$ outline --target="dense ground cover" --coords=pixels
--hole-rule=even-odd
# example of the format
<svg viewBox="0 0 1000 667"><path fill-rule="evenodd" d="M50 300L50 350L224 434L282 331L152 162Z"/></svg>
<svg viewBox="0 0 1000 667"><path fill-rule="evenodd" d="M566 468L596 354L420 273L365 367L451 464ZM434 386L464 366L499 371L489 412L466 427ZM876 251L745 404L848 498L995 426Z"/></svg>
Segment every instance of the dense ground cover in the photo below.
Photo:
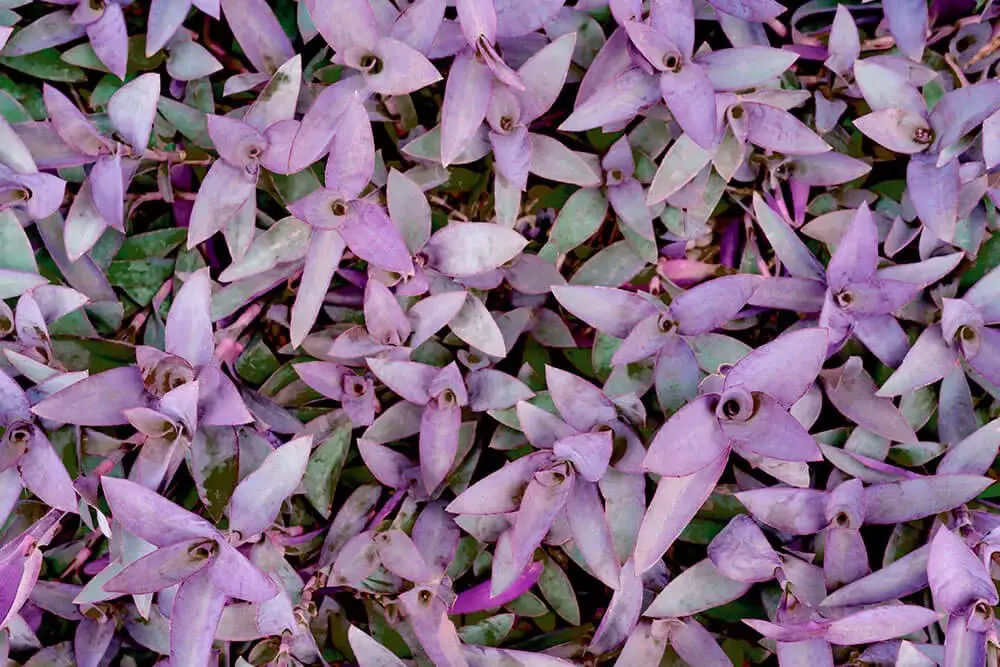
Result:
<svg viewBox="0 0 1000 667"><path fill-rule="evenodd" d="M994 174L1000 162L1000 35L992 2L896 0L845 6L826 0L785 7L771 0L455 0L83 0L0 0L0 659L35 666L274 664L493 666L855 664L968 667L996 664L1000 521L994 463L1000 440L1000 235Z"/></svg>

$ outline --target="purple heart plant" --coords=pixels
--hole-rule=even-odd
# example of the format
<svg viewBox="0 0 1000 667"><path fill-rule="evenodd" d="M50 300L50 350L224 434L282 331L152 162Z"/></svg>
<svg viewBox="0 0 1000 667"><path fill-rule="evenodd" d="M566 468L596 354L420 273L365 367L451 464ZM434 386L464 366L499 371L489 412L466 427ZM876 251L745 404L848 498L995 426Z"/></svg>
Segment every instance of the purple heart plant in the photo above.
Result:
<svg viewBox="0 0 1000 667"><path fill-rule="evenodd" d="M0 5L0 665L76 665L452 667L869 665L979 667L1000 663L998 453L1000 449L1000 6L961 0L894 0L865 4L668 0L17 0Z"/></svg>

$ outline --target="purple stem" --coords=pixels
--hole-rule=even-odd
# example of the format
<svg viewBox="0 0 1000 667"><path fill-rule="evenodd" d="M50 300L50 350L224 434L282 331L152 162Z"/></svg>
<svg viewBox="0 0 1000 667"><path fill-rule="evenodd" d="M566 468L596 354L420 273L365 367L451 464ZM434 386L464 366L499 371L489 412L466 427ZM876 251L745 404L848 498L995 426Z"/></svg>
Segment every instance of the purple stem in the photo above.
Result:
<svg viewBox="0 0 1000 667"><path fill-rule="evenodd" d="M392 512L396 510L406 496L409 487L403 487L395 491L395 492L371 520L364 530L371 530L389 516Z"/></svg>

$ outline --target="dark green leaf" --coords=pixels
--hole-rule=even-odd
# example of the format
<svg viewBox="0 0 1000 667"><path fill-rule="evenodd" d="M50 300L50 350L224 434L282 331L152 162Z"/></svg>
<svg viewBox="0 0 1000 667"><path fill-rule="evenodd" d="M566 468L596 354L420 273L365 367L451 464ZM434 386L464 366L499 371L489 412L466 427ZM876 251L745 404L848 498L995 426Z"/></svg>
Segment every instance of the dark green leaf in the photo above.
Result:
<svg viewBox="0 0 1000 667"><path fill-rule="evenodd" d="M0 57L0 64L28 75L49 81L60 82L78 82L86 80L86 73L80 68L62 61L60 52L52 48L25 55L10 57Z"/></svg>
<svg viewBox="0 0 1000 667"><path fill-rule="evenodd" d="M107 276L111 284L122 289L133 299L142 306L148 306L157 292L173 273L175 264L174 260L153 258L144 260L126 261L114 261L108 268Z"/></svg>
<svg viewBox="0 0 1000 667"><path fill-rule="evenodd" d="M198 491L198 495L210 515L216 519L221 518L237 484L239 469L238 441L235 430L231 427L208 426L200 424L191 444L189 466Z"/></svg>
<svg viewBox="0 0 1000 667"><path fill-rule="evenodd" d="M352 442L352 424L345 419L339 422L330 434L312 453L302 482L307 499L324 518L329 518L331 514L331 507L341 472Z"/></svg>

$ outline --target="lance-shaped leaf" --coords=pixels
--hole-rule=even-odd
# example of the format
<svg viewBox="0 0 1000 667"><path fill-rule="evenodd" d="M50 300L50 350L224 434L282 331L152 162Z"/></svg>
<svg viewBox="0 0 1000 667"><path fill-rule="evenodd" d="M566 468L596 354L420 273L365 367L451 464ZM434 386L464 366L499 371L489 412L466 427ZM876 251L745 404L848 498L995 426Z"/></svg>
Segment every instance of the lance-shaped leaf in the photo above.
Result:
<svg viewBox="0 0 1000 667"><path fill-rule="evenodd" d="M883 602L889 600L903 598L925 588L928 584L927 567L931 546L925 545L882 568L866 576L856 580L833 592L821 602L824 607L858 606Z"/></svg>
<svg viewBox="0 0 1000 667"><path fill-rule="evenodd" d="M108 116L119 132L137 154L141 154L147 147L156 113L156 107L159 97L161 84L159 75L155 73L146 73L118 89L110 98L107 105Z"/></svg>
<svg viewBox="0 0 1000 667"><path fill-rule="evenodd" d="M103 488L114 518L118 521L130 532L156 546L168 546L186 540L197 538L215 538L217 532L211 524L197 516L179 507L162 496L136 483L121 479L106 476L101 478Z"/></svg>
<svg viewBox="0 0 1000 667"><path fill-rule="evenodd" d="M430 495L444 479L452 468L458 449L461 420L461 403L454 390L447 389L430 401L424 409L421 420L419 443L419 448L422 478L426 492Z"/></svg>
<svg viewBox="0 0 1000 667"><path fill-rule="evenodd" d="M677 320L679 332L685 335L693 335L707 333L727 322L737 314L751 297L763 280L758 276L748 275L736 275L717 278L700 284L675 297L670 306L670 313Z"/></svg>
<svg viewBox="0 0 1000 667"><path fill-rule="evenodd" d="M840 368L821 372L826 395L838 410L857 424L870 431L897 442L917 442L917 437L908 423L889 398L876 396L877 387L872 379L860 364L860 358L853 357Z"/></svg>
<svg viewBox="0 0 1000 667"><path fill-rule="evenodd" d="M505 357L507 350L503 333L495 319L481 299L476 295L468 294L464 301L463 305L456 315L450 320L449 325L453 334L472 347L492 356L500 358Z"/></svg>
<svg viewBox="0 0 1000 667"><path fill-rule="evenodd" d="M906 56L915 61L920 62L926 44L928 25L928 10L926 4L915 0L888 0L883 7L888 26L900 49Z"/></svg>
<svg viewBox="0 0 1000 667"><path fill-rule="evenodd" d="M933 136L930 125L922 116L897 108L890 108L872 112L855 120L853 125L870 138L887 149L904 154L914 154L926 150L931 142Z"/></svg>
<svg viewBox="0 0 1000 667"><path fill-rule="evenodd" d="M893 396L906 393L937 381L945 376L958 362L958 352L944 340L940 326L933 325L926 328L920 335L901 364L877 392L877 396Z"/></svg>
<svg viewBox="0 0 1000 667"><path fill-rule="evenodd" d="M772 80L788 69L797 60L798 55L787 50L761 46L745 46L739 48L721 49L697 55L694 61L703 67L715 90L719 92L742 90L760 85Z"/></svg>
<svg viewBox="0 0 1000 667"><path fill-rule="evenodd" d="M453 223L442 229L432 236L425 247L425 251L430 259L431 265L444 274L455 277L468 277L498 268L515 257L523 250L527 243L523 236L515 231L496 224L471 222L473 223Z"/></svg>
<svg viewBox="0 0 1000 667"><path fill-rule="evenodd" d="M346 245L341 234L333 230L313 229L301 282L291 314L290 338L294 346L300 344L308 334L315 321L334 274L338 267Z"/></svg>
<svg viewBox="0 0 1000 667"><path fill-rule="evenodd" d="M689 616L726 604L743 596L752 587L752 582L732 579L722 574L710 559L706 558L683 571L662 590L644 612L645 616L656 618L677 618Z"/></svg>
<svg viewBox="0 0 1000 667"><path fill-rule="evenodd" d="M644 468L658 474L679 477L696 473L710 466L720 458L726 458L730 448L730 439L720 426L715 413L717 398L712 396L700 396L677 411L657 433L650 445L643 463Z"/></svg>
<svg viewBox="0 0 1000 667"><path fill-rule="evenodd" d="M1000 425L995 420L988 423L949 448L938 465L937 474L971 474L984 475L990 468L997 455L997 450L1000 445Z"/></svg>
<svg viewBox="0 0 1000 667"><path fill-rule="evenodd" d="M913 479L870 486L865 490L866 522L873 524L885 524L905 522L953 509L971 500L992 484L993 479L971 475L940 475L934 477Z"/></svg>
<svg viewBox="0 0 1000 667"><path fill-rule="evenodd" d="M535 473L552 462L551 453L542 451L527 455L506 464L498 470L469 487L447 506L446 511L457 514L497 514L516 511L521 494Z"/></svg>
<svg viewBox="0 0 1000 667"><path fill-rule="evenodd" d="M570 285L553 287L553 294L562 306L572 314L600 331L624 340L641 320L658 311L654 304L633 293L618 289L603 287Z"/></svg>
<svg viewBox="0 0 1000 667"><path fill-rule="evenodd" d="M825 633L825 637L831 644L840 645L866 644L890 639L912 633L938 620L938 614L934 610L912 605L900 605L879 607L858 612L831 622Z"/></svg>
<svg viewBox="0 0 1000 667"><path fill-rule="evenodd" d="M225 594L213 586L206 572L201 572L185 580L179 587L171 609L170 636L170 650L171 662L180 665L203 665L208 664L216 629L219 623L226 600Z"/></svg>
<svg viewBox="0 0 1000 667"><path fill-rule="evenodd" d="M544 570L544 562L538 561L530 564L507 590L495 597L490 594L491 582L485 582L461 593L457 596L449 609L450 614L464 614L496 608L514 600L525 594L538 580Z"/></svg>
<svg viewBox="0 0 1000 667"><path fill-rule="evenodd" d="M276 518L285 499L298 487L307 466L312 444L312 436L306 436L290 441L267 456L258 469L241 481L234 491L229 507L230 528L246 538L263 532Z"/></svg>
<svg viewBox="0 0 1000 667"><path fill-rule="evenodd" d="M753 202L757 221L778 257L782 262L787 270L795 277L819 280L824 280L824 271L822 266L795 233L764 201L760 196L755 193Z"/></svg>
<svg viewBox="0 0 1000 667"><path fill-rule="evenodd" d="M214 540L206 538L193 538L157 549L128 565L120 572L102 585L103 590L110 592L136 594L146 594L157 593L191 577L213 563L218 547Z"/></svg>
<svg viewBox="0 0 1000 667"><path fill-rule="evenodd" d="M97 667L107 650L114 637L116 624L105 619L98 621L90 619L83 619L77 627L74 637L74 653L78 667Z"/></svg>
<svg viewBox="0 0 1000 667"><path fill-rule="evenodd" d="M519 380L503 372L488 368L484 368L469 374L466 378L466 382L469 394L469 408L474 411L499 410L515 407L519 401L526 401L533 397L534 393L529 387Z"/></svg>
<svg viewBox="0 0 1000 667"><path fill-rule="evenodd" d="M812 489L780 488L763 488L736 493L736 498L745 506L756 519L779 530L798 535L809 535L819 532L826 524L825 509L827 498L824 492Z"/></svg>
<svg viewBox="0 0 1000 667"><path fill-rule="evenodd" d="M809 328L787 333L751 352L735 364L725 375L725 390L742 385L752 390L761 392L773 398L782 406L789 407L802 397L816 378L824 360L827 334L823 328Z"/></svg>
<svg viewBox="0 0 1000 667"><path fill-rule="evenodd" d="M77 500L72 481L64 466L62 461L40 428L30 427L32 434L23 453L17 460L17 467L25 486L47 505L65 512L77 513Z"/></svg>
<svg viewBox="0 0 1000 667"><path fill-rule="evenodd" d="M622 568L620 581L606 612L590 644L590 649L593 653L598 654L614 648L624 642L635 627L640 615L643 601L643 591L641 574L637 570L632 559L628 559Z"/></svg>
<svg viewBox="0 0 1000 667"><path fill-rule="evenodd" d="M959 166L957 161L953 160L939 167L931 156L915 156L909 162L907 168L907 190L918 215L925 227L941 240L949 242L954 238L958 217L960 183Z"/></svg>
<svg viewBox="0 0 1000 667"><path fill-rule="evenodd" d="M572 467L564 465L535 473L529 482L522 498L512 528L502 536L497 545L493 563L491 586L491 595L496 596L510 587L529 564L536 549L563 509L571 494L575 481L575 475Z"/></svg>
<svg viewBox="0 0 1000 667"><path fill-rule="evenodd" d="M361 667L404 667L405 663L388 649L352 624L348 630L348 641Z"/></svg>
<svg viewBox="0 0 1000 667"><path fill-rule="evenodd" d="M146 406L149 399L139 371L134 367L120 367L86 378L67 387L44 399L32 408L32 412L40 417L61 423L68 423L93 426L105 426L125 424L129 422L123 411L127 409Z"/></svg>
<svg viewBox="0 0 1000 667"><path fill-rule="evenodd" d="M461 652L461 642L454 625L447 615L447 605L434 592L432 588L420 587L406 592L399 597L403 610L416 637L432 662L437 665L451 665L462 667L468 664Z"/></svg>
<svg viewBox="0 0 1000 667"><path fill-rule="evenodd" d="M221 9L237 41L246 55L259 73L271 73L295 55L292 45L271 9L264 0L221 0Z"/></svg>
<svg viewBox="0 0 1000 667"><path fill-rule="evenodd" d="M588 382L577 376L552 366L546 366L545 371L546 380L552 399L563 418L572 426L580 431L587 431L599 424L606 424L616 419L617 413L614 405L603 392Z"/></svg>
<svg viewBox="0 0 1000 667"><path fill-rule="evenodd" d="M410 342L412 346L417 347L439 331L456 317L466 304L468 294L463 290L459 290L430 296L420 300L410 308L407 314L413 328L413 336Z"/></svg>
<svg viewBox="0 0 1000 667"><path fill-rule="evenodd" d="M567 504L566 517L575 546L581 553L588 567L600 580L613 589L617 587L620 579L620 569L606 515L598 494L596 485L585 480L577 479Z"/></svg>
<svg viewBox="0 0 1000 667"><path fill-rule="evenodd" d="M167 319L165 330L165 346L167 351L182 357L195 367L206 365L213 359L215 345L210 313L211 291L211 282L207 270L201 270L191 275L179 291L171 306Z"/></svg>
<svg viewBox="0 0 1000 667"><path fill-rule="evenodd" d="M20 536L7 545L7 548L0 552L0 579L3 583L0 593L0 628L6 628L28 600L29 595L38 577L42 564L42 553L33 543L31 536Z"/></svg>
<svg viewBox="0 0 1000 667"><path fill-rule="evenodd" d="M964 541L945 526L940 526L931 543L928 564L928 581L936 605L950 613L962 615L969 613L972 607L982 601L993 607L998 603L998 595L988 570L981 560Z"/></svg>
<svg viewBox="0 0 1000 667"><path fill-rule="evenodd" d="M846 7L838 5L831 29L828 49L829 55L824 63L828 69L843 76L852 71L854 63L859 57L861 52L861 45L857 27L851 13Z"/></svg>
<svg viewBox="0 0 1000 667"><path fill-rule="evenodd" d="M274 124L294 117L300 91L302 75L301 56L297 55L281 65L250 107L243 120L262 132Z"/></svg>
<svg viewBox="0 0 1000 667"><path fill-rule="evenodd" d="M454 162L466 147L482 124L485 117L494 83L491 71L477 56L473 49L464 49L456 58L451 67L446 85L444 101L442 107L441 138L441 162L445 167Z"/></svg>
<svg viewBox="0 0 1000 667"><path fill-rule="evenodd" d="M781 566L781 560L767 541L763 533L753 520L748 515L738 515L714 538L708 547L708 556L722 575L730 579L747 582L766 581L772 579L776 569Z"/></svg>
<svg viewBox="0 0 1000 667"><path fill-rule="evenodd" d="M644 109L652 105L660 99L662 94L658 86L658 80L637 67L631 67L619 73L598 88L582 103L578 103L573 112L558 128L563 131L575 132L627 121Z"/></svg>
<svg viewBox="0 0 1000 667"><path fill-rule="evenodd" d="M191 216L188 239L188 249L192 248L208 239L221 229L227 221L233 217L255 193L257 179L246 171L221 159L215 161L201 184Z"/></svg>
<svg viewBox="0 0 1000 667"><path fill-rule="evenodd" d="M644 572L653 566L670 547L710 495L727 462L727 457L723 455L699 471L685 477L662 477L641 524L634 551L635 567L636 572Z"/></svg>
<svg viewBox="0 0 1000 667"><path fill-rule="evenodd" d="M90 156L96 156L109 147L110 143L102 137L97 129L64 94L46 84L43 88L43 99L53 128L62 140L73 149Z"/></svg>
<svg viewBox="0 0 1000 667"><path fill-rule="evenodd" d="M430 570L411 538L401 530L395 529L382 533L376 534L374 538L380 560L383 566L391 572L409 581L416 582L422 582L429 581L432 575Z"/></svg>
<svg viewBox="0 0 1000 667"><path fill-rule="evenodd" d="M768 150L791 155L808 155L827 152L833 149L804 124L789 113L779 108L763 104L745 102L740 105L746 117L747 137L749 141Z"/></svg>

